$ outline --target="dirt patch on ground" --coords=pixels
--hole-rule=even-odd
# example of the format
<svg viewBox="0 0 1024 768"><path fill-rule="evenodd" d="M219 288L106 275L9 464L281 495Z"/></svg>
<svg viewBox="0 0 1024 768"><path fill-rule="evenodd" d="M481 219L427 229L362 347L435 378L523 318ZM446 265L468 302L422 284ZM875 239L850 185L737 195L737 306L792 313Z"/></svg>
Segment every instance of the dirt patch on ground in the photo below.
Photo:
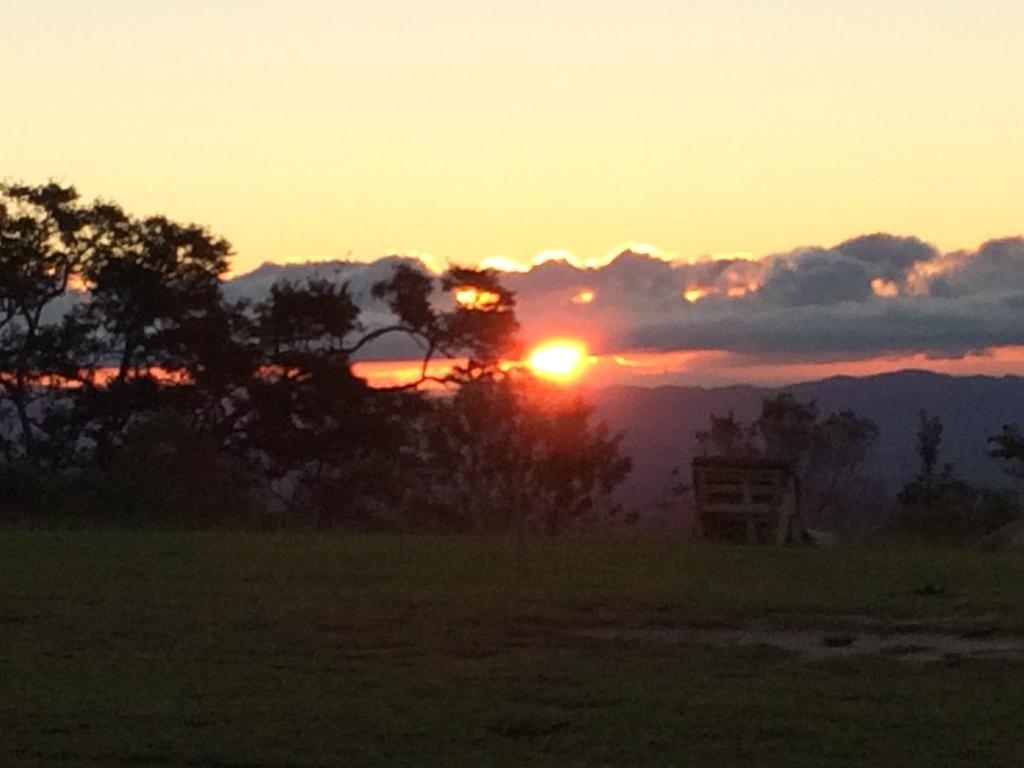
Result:
<svg viewBox="0 0 1024 768"><path fill-rule="evenodd" d="M960 659L985 659L1024 660L1024 637L1000 631L984 618L936 620L926 622L906 621L885 622L863 617L844 617L810 622L809 626L779 626L769 622L753 622L735 627L605 628L584 633L587 638L611 641L650 642L711 647L767 647L797 655L809 661L822 661L868 655L882 655L908 662L922 663Z"/></svg>

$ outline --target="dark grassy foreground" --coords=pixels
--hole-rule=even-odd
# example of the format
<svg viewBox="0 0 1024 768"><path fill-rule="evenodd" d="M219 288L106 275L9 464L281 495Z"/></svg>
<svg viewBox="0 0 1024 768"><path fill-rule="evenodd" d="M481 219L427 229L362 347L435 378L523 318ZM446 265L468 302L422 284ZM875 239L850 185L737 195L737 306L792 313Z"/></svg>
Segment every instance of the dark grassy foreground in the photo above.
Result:
<svg viewBox="0 0 1024 768"><path fill-rule="evenodd" d="M827 626L829 616L924 617L978 615L1002 632L1024 629L1024 557L945 550L768 550L629 541L541 542L531 546L524 576L508 543L439 538L237 534L0 532L0 765L136 766L557 765L959 766L1024 765L1024 664L1010 661L956 660L919 665L880 655L817 663L768 648L705 648L654 641L597 639L587 631L739 622L765 617L778 624Z"/></svg>

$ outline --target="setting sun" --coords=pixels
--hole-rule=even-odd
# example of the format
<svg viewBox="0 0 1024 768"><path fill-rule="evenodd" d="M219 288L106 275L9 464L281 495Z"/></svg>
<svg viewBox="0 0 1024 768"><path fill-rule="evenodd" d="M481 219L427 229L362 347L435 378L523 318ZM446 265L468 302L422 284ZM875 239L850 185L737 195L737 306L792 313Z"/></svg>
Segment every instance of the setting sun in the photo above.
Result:
<svg viewBox="0 0 1024 768"><path fill-rule="evenodd" d="M579 377L590 360L587 348L582 342L570 339L553 339L540 344L530 352L526 360L527 367L537 377L557 382L567 382Z"/></svg>

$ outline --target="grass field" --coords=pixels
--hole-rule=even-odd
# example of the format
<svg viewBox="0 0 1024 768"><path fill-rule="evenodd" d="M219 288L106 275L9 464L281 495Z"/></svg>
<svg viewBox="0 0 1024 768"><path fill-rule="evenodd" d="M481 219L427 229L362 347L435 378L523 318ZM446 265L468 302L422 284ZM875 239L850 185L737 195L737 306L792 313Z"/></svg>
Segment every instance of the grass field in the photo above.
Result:
<svg viewBox="0 0 1024 768"><path fill-rule="evenodd" d="M686 545L671 541L546 541L531 543L522 561L508 542L434 537L362 537L274 534L0 531L0 766L690 765L695 766L1024 766L1024 661L943 654L938 661L909 660L912 650L818 658L766 643L708 642L715 632L766 628L818 633L825 648L895 627L1013 639L1024 636L1024 556L963 551L884 548L823 551Z"/></svg>

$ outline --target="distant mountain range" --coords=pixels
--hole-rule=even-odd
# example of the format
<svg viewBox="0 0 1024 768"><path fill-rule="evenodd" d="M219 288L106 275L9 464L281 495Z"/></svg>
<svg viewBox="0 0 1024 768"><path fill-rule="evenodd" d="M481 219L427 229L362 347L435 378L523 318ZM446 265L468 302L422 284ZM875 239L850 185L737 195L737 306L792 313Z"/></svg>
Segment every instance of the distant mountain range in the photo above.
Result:
<svg viewBox="0 0 1024 768"><path fill-rule="evenodd" d="M640 510L643 518L672 526L686 518L689 499L672 497L668 490L678 482L689 483L689 463L695 452L695 432L706 428L711 414L726 415L730 410L745 423L757 418L763 397L787 390L803 401L814 400L822 414L848 409L877 423L879 434L864 474L873 479L872 494L894 495L917 470L916 437L920 409L940 417L944 426L939 463L952 463L960 477L980 486L1003 487L1010 484L1001 462L989 457L988 437L999 432L1003 424L1013 422L1024 425L1024 377L956 377L921 371L905 371L863 378L837 377L779 388L740 386L717 388L666 386L654 388L612 387L592 392L590 398L599 415L613 430L625 432L624 450L633 457L634 471L620 492L625 507ZM659 502L670 501L660 512ZM671 475L674 467L681 468L676 476Z"/></svg>

